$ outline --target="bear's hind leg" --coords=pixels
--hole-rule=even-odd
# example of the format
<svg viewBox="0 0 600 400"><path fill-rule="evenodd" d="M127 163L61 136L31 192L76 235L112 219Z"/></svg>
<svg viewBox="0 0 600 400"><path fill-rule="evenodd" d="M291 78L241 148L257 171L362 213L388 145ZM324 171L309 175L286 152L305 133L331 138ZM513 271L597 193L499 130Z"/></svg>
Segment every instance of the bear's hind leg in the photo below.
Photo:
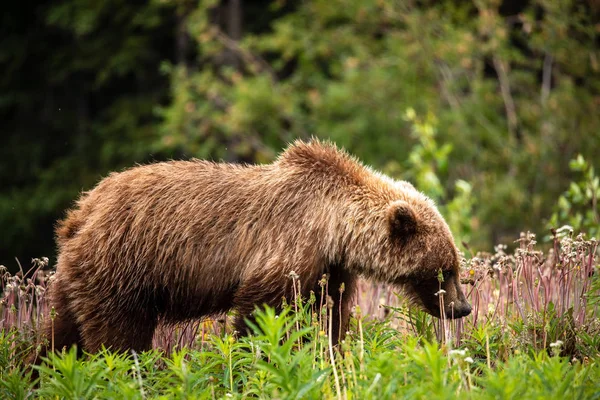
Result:
<svg viewBox="0 0 600 400"><path fill-rule="evenodd" d="M148 315L141 310L137 314L130 312L121 312L115 309L110 309L104 306L95 310L82 318L81 327L81 331L84 349L88 352L97 352L104 346L113 351L128 351L132 350L139 352L150 350L152 346L152 339L157 323L157 317Z"/></svg>
<svg viewBox="0 0 600 400"><path fill-rule="evenodd" d="M51 352L53 350L59 352L64 350L68 350L74 345L78 347L78 351L80 352L82 343L79 327L74 314L66 308L59 308L55 310L54 318L52 315L47 316L46 329L46 336L48 340L48 348Z"/></svg>
<svg viewBox="0 0 600 400"><path fill-rule="evenodd" d="M61 351L64 349L68 350L75 344L81 352L81 340L80 327L77 322L76 316L72 310L72 305L68 296L68 293L59 277L50 287L50 304L49 315L45 316L44 329L45 337L48 341L47 350Z"/></svg>
<svg viewBox="0 0 600 400"><path fill-rule="evenodd" d="M78 355L82 353L82 340L80 332L80 327L77 322L76 317L72 310L72 306L60 277L58 277L51 285L48 290L48 294L50 301L49 315L45 315L43 323L43 340L40 344L38 353L38 348L32 349L26 359L26 364L30 366L38 365L53 351L69 350L73 345L77 346ZM32 377L37 377L37 371L33 371Z"/></svg>

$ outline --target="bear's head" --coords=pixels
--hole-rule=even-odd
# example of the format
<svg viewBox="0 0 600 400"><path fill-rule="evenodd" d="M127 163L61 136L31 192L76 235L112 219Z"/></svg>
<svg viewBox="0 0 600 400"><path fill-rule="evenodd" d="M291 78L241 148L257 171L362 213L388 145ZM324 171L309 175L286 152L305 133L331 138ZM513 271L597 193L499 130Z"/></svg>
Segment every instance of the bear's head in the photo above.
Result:
<svg viewBox="0 0 600 400"><path fill-rule="evenodd" d="M368 167L330 143L314 140L308 143L298 141L284 152L278 161L279 171L285 170L299 178L299 185L305 193L322 191L317 204L307 212L311 220L320 221L313 226L322 226L324 235L318 239L326 262L333 266L338 265L352 273L400 286L412 301L434 316L440 317L443 313L450 318L459 318L470 314L471 308L461 288L459 275L460 259L453 237L448 226L432 200L417 190L408 182L394 180Z"/></svg>
<svg viewBox="0 0 600 400"><path fill-rule="evenodd" d="M385 184L385 195L370 196L369 206L352 219L349 247L345 261L347 266L362 275L399 286L411 301L433 316L439 317L444 313L447 318L460 318L470 314L471 308L461 288L460 279L460 257L452 235L448 226L432 200L418 191L410 183L393 181Z"/></svg>
<svg viewBox="0 0 600 400"><path fill-rule="evenodd" d="M460 257L453 238L447 224L431 200L425 196L415 191L411 196L406 196L405 200L398 200L390 202L385 212L389 243L387 247L390 258L398 265L397 275L391 279L395 283L401 285L408 298L432 315L438 317L444 313L447 318L460 318L471 314L471 308L460 286Z"/></svg>

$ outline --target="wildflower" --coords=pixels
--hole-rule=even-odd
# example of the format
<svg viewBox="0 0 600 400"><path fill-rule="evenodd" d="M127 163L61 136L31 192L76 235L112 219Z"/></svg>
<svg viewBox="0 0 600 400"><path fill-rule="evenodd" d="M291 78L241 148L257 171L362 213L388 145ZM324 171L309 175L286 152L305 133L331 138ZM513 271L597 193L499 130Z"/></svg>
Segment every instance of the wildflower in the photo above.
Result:
<svg viewBox="0 0 600 400"><path fill-rule="evenodd" d="M557 341L550 344L550 347L554 348L558 348L562 347L563 343L564 344L561 340L557 340Z"/></svg>
<svg viewBox="0 0 600 400"><path fill-rule="evenodd" d="M450 350L449 353L450 356L455 356L457 355L463 357L466 355L466 350L462 349L453 349L455 350Z"/></svg>
<svg viewBox="0 0 600 400"><path fill-rule="evenodd" d="M322 288L326 286L328 280L328 276L327 274L323 274L322 278L323 279L319 280L319 286L323 287Z"/></svg>
<svg viewBox="0 0 600 400"><path fill-rule="evenodd" d="M499 244L495 246L494 245L494 250L497 254L502 255L506 254L505 253L506 248L507 250L507 245L503 244Z"/></svg>
<svg viewBox="0 0 600 400"><path fill-rule="evenodd" d="M474 361L472 357L467 357L464 359L467 363L472 364Z"/></svg>
<svg viewBox="0 0 600 400"><path fill-rule="evenodd" d="M435 293L436 296L445 294L446 292L445 290L441 289L439 291Z"/></svg>
<svg viewBox="0 0 600 400"><path fill-rule="evenodd" d="M295 271L291 271L289 274L289 278L290 277L293 279L298 279L299 277L299 276Z"/></svg>
<svg viewBox="0 0 600 400"><path fill-rule="evenodd" d="M353 308L354 308L353 313L357 318L360 318L362 314L362 312L360 307L357 303Z"/></svg>

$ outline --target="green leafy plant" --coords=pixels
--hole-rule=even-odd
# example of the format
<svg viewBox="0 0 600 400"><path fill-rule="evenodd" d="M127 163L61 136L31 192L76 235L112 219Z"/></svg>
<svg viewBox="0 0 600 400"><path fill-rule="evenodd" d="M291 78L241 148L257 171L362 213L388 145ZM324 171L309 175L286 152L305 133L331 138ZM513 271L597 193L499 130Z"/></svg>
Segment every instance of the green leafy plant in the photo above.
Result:
<svg viewBox="0 0 600 400"><path fill-rule="evenodd" d="M472 192L472 186L464 180L456 180L453 190L446 190L447 185L442 184L440 177L447 176L451 153L453 149L452 145L448 143L440 145L437 130L438 119L430 112L423 120L418 117L414 109L410 108L405 112L405 118L412 126L412 135L416 142L409 153L405 177L414 183L416 187L438 202L441 211L455 236L465 243L469 243L472 238L472 230L475 202Z"/></svg>
<svg viewBox="0 0 600 400"><path fill-rule="evenodd" d="M593 165L584 159L584 157L580 154L568 164L570 169L577 175L578 179L572 181L568 189L559 197L553 213L548 223L550 228L561 228L561 232L567 232L571 231L580 232L585 232L592 237L600 238L600 178L596 174Z"/></svg>

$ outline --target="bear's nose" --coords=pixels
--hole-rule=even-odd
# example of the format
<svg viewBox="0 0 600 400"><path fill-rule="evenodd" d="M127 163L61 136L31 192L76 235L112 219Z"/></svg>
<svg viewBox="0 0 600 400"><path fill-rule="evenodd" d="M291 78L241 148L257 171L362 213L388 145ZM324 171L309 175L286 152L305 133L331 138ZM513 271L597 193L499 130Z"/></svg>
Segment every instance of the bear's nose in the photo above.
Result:
<svg viewBox="0 0 600 400"><path fill-rule="evenodd" d="M449 310L446 312L447 316L447 318L461 318L467 316L472 312L472 308L470 304L466 302L465 302L456 307L454 307L454 309Z"/></svg>
<svg viewBox="0 0 600 400"><path fill-rule="evenodd" d="M473 309L472 309L470 304L469 303L465 303L461 310L461 317L465 317L470 314Z"/></svg>
<svg viewBox="0 0 600 400"><path fill-rule="evenodd" d="M472 312L472 308L470 304L465 302L455 311L458 311L458 313L457 317L460 318L467 316Z"/></svg>

